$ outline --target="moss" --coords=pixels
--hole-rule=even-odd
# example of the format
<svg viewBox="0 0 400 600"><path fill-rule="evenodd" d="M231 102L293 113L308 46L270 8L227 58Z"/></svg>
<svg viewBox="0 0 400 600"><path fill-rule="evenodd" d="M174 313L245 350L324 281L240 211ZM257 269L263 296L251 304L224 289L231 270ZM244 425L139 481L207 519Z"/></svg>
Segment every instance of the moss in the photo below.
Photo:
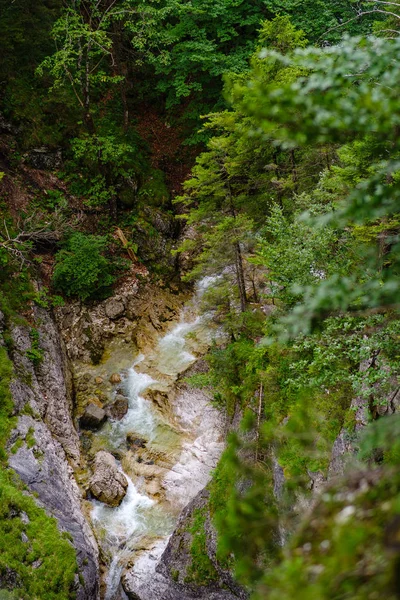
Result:
<svg viewBox="0 0 400 600"><path fill-rule="evenodd" d="M11 568L16 573L22 584L18 592L20 599L29 600L36 598L42 600L71 600L75 597L74 586L74 580L76 569L76 562L75 551L68 541L62 539L55 520L47 515L43 509L39 508L31 497L23 493L22 486L17 486L9 472L2 470L0 474L0 574ZM24 511L27 515L30 521L26 524L19 516ZM21 538L23 531L31 543L25 544ZM40 567L34 568L33 563L40 559Z"/></svg>
<svg viewBox="0 0 400 600"><path fill-rule="evenodd" d="M23 439L22 438L18 438L11 448L11 452L12 454L16 454L18 450L22 447L23 443Z"/></svg>
<svg viewBox="0 0 400 600"><path fill-rule="evenodd" d="M231 449L228 447L222 455L208 486L210 493L209 503L210 515L217 531L223 530L223 524L227 517L229 502L234 493L234 488L237 480L238 474L231 459ZM218 534L217 551L217 559L222 568L231 570L234 569L235 561L231 552L220 542L223 542Z"/></svg>
<svg viewBox="0 0 400 600"><path fill-rule="evenodd" d="M21 409L21 414L30 416L35 419L39 419L40 417L40 415L34 411L30 404L27 402L24 406L22 410Z"/></svg>
<svg viewBox="0 0 400 600"><path fill-rule="evenodd" d="M205 528L206 522L206 508L195 510L192 517L192 523L189 530L192 535L192 542L190 550L192 561L185 578L185 583L194 583L198 585L207 585L213 582L218 581L219 577L215 568L208 556L207 547L207 536Z"/></svg>
<svg viewBox="0 0 400 600"><path fill-rule="evenodd" d="M39 365L43 359L43 351L39 345L40 335L38 329L32 328L30 332L31 344L31 348L26 351L27 356L35 366Z"/></svg>
<svg viewBox="0 0 400 600"><path fill-rule="evenodd" d="M178 569L172 569L171 574L171 578L172 576L173 581L178 582L179 578L179 573L180 573Z"/></svg>
<svg viewBox="0 0 400 600"><path fill-rule="evenodd" d="M36 441L33 434L34 434L34 428L32 427L30 427L27 434L25 438L26 443L29 449L36 445Z"/></svg>
<svg viewBox="0 0 400 600"><path fill-rule="evenodd" d="M170 195L165 182L164 174L161 170L153 169L141 187L138 195L141 202L146 205L161 206L168 204Z"/></svg>

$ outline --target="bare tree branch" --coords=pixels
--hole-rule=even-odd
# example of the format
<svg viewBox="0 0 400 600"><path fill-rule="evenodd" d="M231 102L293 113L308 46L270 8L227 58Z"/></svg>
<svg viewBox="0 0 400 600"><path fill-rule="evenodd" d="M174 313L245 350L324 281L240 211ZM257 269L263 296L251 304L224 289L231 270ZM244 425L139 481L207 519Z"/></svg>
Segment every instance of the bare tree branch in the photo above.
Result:
<svg viewBox="0 0 400 600"><path fill-rule="evenodd" d="M65 215L61 209L58 209L49 216L39 212L34 212L23 220L17 221L17 226L19 233L13 237L11 236L5 220L3 222L3 231L0 231L0 248L4 249L13 258L20 262L20 268L25 264L31 264L29 254L35 245L51 244L55 244L61 241L67 230L71 228L75 229L82 217L81 213L72 218Z"/></svg>

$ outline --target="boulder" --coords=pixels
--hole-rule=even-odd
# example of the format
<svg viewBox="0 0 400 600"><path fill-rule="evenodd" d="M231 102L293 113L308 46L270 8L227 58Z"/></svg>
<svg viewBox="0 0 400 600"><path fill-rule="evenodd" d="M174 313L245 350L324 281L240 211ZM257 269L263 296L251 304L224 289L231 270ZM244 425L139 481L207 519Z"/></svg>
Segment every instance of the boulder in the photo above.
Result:
<svg viewBox="0 0 400 600"><path fill-rule="evenodd" d="M107 416L104 410L92 402L91 402L86 406L84 414L80 417L79 422L81 428L86 429L99 429L103 424L107 418Z"/></svg>
<svg viewBox="0 0 400 600"><path fill-rule="evenodd" d="M125 307L122 301L112 298L106 302L105 307L105 312L108 318L112 319L116 319L122 316L125 310Z"/></svg>
<svg viewBox="0 0 400 600"><path fill-rule="evenodd" d="M110 383L115 384L117 384L121 382L121 376L117 373L113 373L110 377L109 379Z"/></svg>
<svg viewBox="0 0 400 600"><path fill-rule="evenodd" d="M117 394L113 403L113 404L108 407L108 413L111 418L117 420L121 420L126 414L128 410L128 399L121 394Z"/></svg>
<svg viewBox="0 0 400 600"><path fill-rule="evenodd" d="M94 472L89 484L90 490L94 497L112 507L119 506L123 499L126 493L128 485L128 481L124 475L119 469L115 458L109 453L105 451L101 451L96 454L94 466Z"/></svg>

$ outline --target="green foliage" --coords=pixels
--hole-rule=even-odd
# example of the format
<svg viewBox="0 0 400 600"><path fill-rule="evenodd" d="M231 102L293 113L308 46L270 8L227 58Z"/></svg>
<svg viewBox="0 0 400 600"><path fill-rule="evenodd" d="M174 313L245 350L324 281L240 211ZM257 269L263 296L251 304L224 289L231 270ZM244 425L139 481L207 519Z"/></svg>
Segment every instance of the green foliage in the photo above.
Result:
<svg viewBox="0 0 400 600"><path fill-rule="evenodd" d="M94 135L86 134L71 140L72 158L67 164L67 177L71 184L71 192L84 197L84 204L94 207L110 204L117 195L117 188L122 182L136 177L136 173L142 162L138 149L134 141L125 139L121 136L106 133L102 135Z"/></svg>
<svg viewBox="0 0 400 600"><path fill-rule="evenodd" d="M383 462L396 467L399 463L400 459L400 443L399 436L400 426L399 415L395 415L388 417L384 417L372 423L362 432L358 442L358 456L361 461L372 461Z"/></svg>
<svg viewBox="0 0 400 600"><path fill-rule="evenodd" d="M198 585L207 585L218 580L218 573L208 556L206 540L207 533L205 528L206 522L206 508L201 509L196 509L192 517L192 523L189 530L192 536L192 541L190 549L192 560L185 578L185 582L190 583L195 583Z"/></svg>
<svg viewBox="0 0 400 600"><path fill-rule="evenodd" d="M353 225L366 226L378 220L394 222L398 211L398 141L396 136L398 99L393 88L400 77L396 61L391 60L398 53L399 41L393 40L348 38L340 46L322 49L312 48L296 51L291 58L267 49L264 53L265 60L276 62L287 67L302 69L309 74L298 77L293 81L275 83L256 77L249 88L236 86L236 98L242 97L242 109L253 116L255 125L278 144L292 149L310 144L322 148L325 143L345 143L338 155L344 164L326 174L323 182L325 197L328 190L339 209L319 219L321 228L329 222L342 229ZM386 230L385 268L381 268L379 253L375 250L363 256L367 263L367 277L360 278L358 271L344 276L338 271L315 286L304 286L304 303L293 312L296 331L310 323L314 314L322 313L328 309L343 310L350 306L384 306L392 303L398 291L398 231ZM356 159L356 169L351 165L349 156ZM370 135L371 127L374 131L373 143Z"/></svg>
<svg viewBox="0 0 400 600"><path fill-rule="evenodd" d="M43 358L43 352L39 344L40 339L40 335L38 329L32 328L30 332L31 344L31 348L26 351L26 355L32 362L36 366L42 362Z"/></svg>
<svg viewBox="0 0 400 600"><path fill-rule="evenodd" d="M398 270L399 266L397 97L395 91L400 77L395 59L399 40L347 38L338 47L305 48L303 36L295 32L286 17L264 24L261 43L268 48L253 59L251 75L232 78L227 87L233 109L211 116L208 125L215 132L186 185L187 220L198 229L202 246L194 274L209 274L209 264L218 265L214 272L227 270L233 262L225 247L214 242L228 198L237 215L250 217L249 238L255 234L252 251L244 254L244 273L255 262L265 273L264 301L272 298L276 309L265 318L263 344L255 331L231 329L233 309L225 303L228 293L224 280L216 282L207 301L234 339L212 349L208 358L211 370L199 383L211 387L219 405L232 414L237 406L248 410L246 432L234 438L212 477L210 502L220 534L220 560L234 566L239 579L251 586L261 581L255 598L363 598L375 596L381 585L391 597L393 580L390 568L384 568L384 511L373 512L373 499L393 498L393 511L398 493L398 482L391 487L389 471L384 470L376 497L373 485L357 505L355 527L341 523L336 532L333 505L318 516L325 533L314 532L310 540L304 528L288 543L285 557L277 556L277 516L271 476L277 465L284 470L285 486L279 493L279 522L291 532L295 527L292 508L301 496L307 495L312 478L327 473L334 441L341 432L354 447L360 446L359 460L398 466L399 455L397 418L379 418L389 405L399 374ZM358 419L349 406L355 396L373 422L362 440L357 440ZM366 577L359 576L360 560L369 565ZM370 539L375 552L365 550L366 539ZM220 286L225 311L215 290ZM314 514L311 529L319 526ZM289 44L295 38L298 50ZM242 248L251 245L241 239Z"/></svg>
<svg viewBox="0 0 400 600"><path fill-rule="evenodd" d="M278 565L266 573L258 590L253 596L254 600L269 599L291 600L294 596L300 599L324 600L347 597L356 600L362 600L382 595L391 600L397 598L396 575L398 557L394 549L398 532L399 496L399 475L391 470L381 470L378 477L362 472L351 484L333 487L314 506L311 518L307 519L289 543L284 556Z"/></svg>
<svg viewBox="0 0 400 600"><path fill-rule="evenodd" d="M15 419L12 417L13 405L9 386L12 378L13 373L12 364L8 357L7 353L4 347L0 347L0 461L3 462L6 458L5 445L11 430L15 423Z"/></svg>
<svg viewBox="0 0 400 600"><path fill-rule="evenodd" d="M146 205L164 206L169 204L170 194L165 182L165 177L162 171L153 169L146 178L145 182L141 185L138 197L141 202Z"/></svg>
<svg viewBox="0 0 400 600"><path fill-rule="evenodd" d="M104 254L107 247L107 238L101 236L87 235L77 232L71 235L64 248L56 254L56 262L53 275L53 283L55 288L61 291L67 296L76 296L85 301L90 298L100 298L109 294L111 286L115 280L115 268L111 261Z"/></svg>
<svg viewBox="0 0 400 600"><path fill-rule="evenodd" d="M266 220L266 225L261 232L257 261L268 269L268 277L270 281L270 296L280 300L289 306L301 299L301 290L306 286L316 284L319 280L324 279L335 273L348 273L353 266L349 254L349 244L346 244L345 236L328 225L323 228L312 227L309 223L299 219L295 215L288 217L284 215L282 208L276 205L271 208L271 213Z"/></svg>

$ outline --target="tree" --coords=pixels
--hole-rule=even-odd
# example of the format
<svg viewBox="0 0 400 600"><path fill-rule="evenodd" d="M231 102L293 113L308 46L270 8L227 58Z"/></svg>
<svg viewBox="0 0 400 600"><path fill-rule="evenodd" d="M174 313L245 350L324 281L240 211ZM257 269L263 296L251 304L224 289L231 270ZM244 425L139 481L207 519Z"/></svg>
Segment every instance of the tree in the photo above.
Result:
<svg viewBox="0 0 400 600"><path fill-rule="evenodd" d="M253 117L257 126L266 134L275 138L278 143L294 150L309 145L322 148L325 144L344 144L342 155L350 152L366 163L364 174L356 180L350 167L341 170L341 178L336 168L326 175L325 184L328 189L340 185L349 192L347 197L339 202L336 210L322 220L324 224L329 221L339 228L380 225L385 238L384 264L382 269L381 252L378 247L371 254L367 278L358 279L357 273L342 278L338 273L305 291L304 303L293 312L296 323L309 324L319 311L344 310L350 306L357 309L382 307L397 304L399 262L400 256L397 221L400 192L399 179L398 95L395 91L400 78L400 71L396 57L400 47L400 40L348 38L340 46L322 49L310 48L304 51L297 51L289 58L266 49L265 60L277 61L284 65L305 70L305 74L290 82L266 82L258 77L254 78L247 89L236 87L237 98L242 98L242 109ZM372 130L374 143L369 142Z"/></svg>

